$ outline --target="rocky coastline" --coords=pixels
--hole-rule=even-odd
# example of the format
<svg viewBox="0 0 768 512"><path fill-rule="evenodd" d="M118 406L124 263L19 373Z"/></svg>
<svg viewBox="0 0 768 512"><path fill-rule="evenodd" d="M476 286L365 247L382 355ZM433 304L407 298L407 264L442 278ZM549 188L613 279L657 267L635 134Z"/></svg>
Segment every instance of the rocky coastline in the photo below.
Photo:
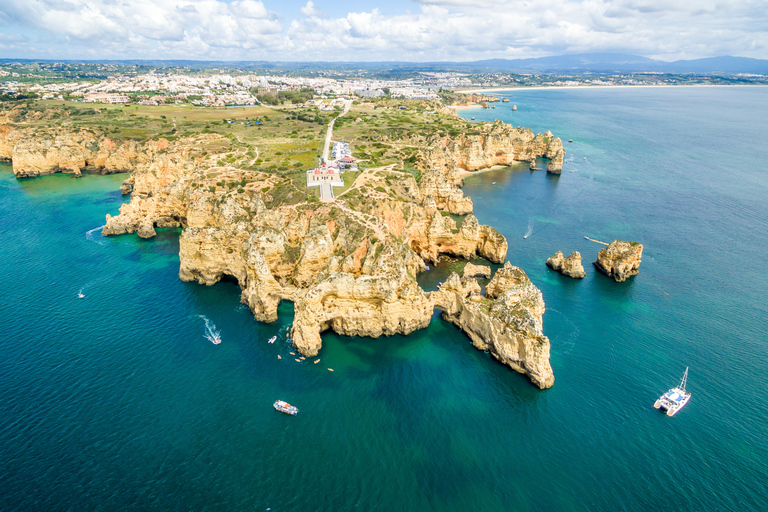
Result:
<svg viewBox="0 0 768 512"><path fill-rule="evenodd" d="M89 169L102 174L125 173L133 172L142 165L151 162L170 145L167 140L149 141L142 144L132 141L117 143L106 136L97 136L87 130L36 135L30 129L17 129L4 124L0 129L0 159L12 162L13 172L17 178L33 177L61 173L80 176L82 172Z"/></svg>
<svg viewBox="0 0 768 512"><path fill-rule="evenodd" d="M508 241L492 227L480 224L472 213L472 201L459 189L463 183L459 169L474 170L545 156L555 162L562 149L560 139L498 122L481 127L481 133L434 141L420 154L421 179L418 183L412 174L389 169L387 176L395 177L402 194L383 196L367 186L355 187L333 203L323 204L310 200L297 203L279 201L274 194L288 183L277 174L217 164L217 154L202 159L189 152L200 140L154 141L116 145L107 138L81 132L37 141L10 127L0 132L0 157L11 158L17 178L60 172L78 174L90 166L102 172L132 172L120 189L132 199L115 216L107 215L103 235L134 233L143 238L153 238L157 227L181 227L179 279L211 285L230 275L241 285L241 301L248 305L258 321L269 322L277 320L277 307L283 299L296 305L291 335L295 348L305 356L317 355L322 346L321 333L329 329L340 334L371 337L409 333L427 326L435 308L443 311L443 317L464 331L478 349L487 350L501 363L525 375L539 388L551 387L555 379L549 362L549 342L542 330L543 298L522 270L507 263L492 278L483 296L475 277L452 275L439 291L425 292L416 282L416 275L445 255L468 259L479 257L498 264L505 262ZM447 213L465 216L460 226ZM219 135L203 135L208 140Z"/></svg>

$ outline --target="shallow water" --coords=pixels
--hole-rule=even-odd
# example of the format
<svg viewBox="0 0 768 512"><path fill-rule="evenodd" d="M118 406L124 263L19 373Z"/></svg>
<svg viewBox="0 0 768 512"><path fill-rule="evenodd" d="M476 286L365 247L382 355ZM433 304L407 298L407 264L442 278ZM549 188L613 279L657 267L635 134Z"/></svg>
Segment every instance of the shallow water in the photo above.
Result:
<svg viewBox="0 0 768 512"><path fill-rule="evenodd" d="M407 337L364 339L325 334L319 362L295 362L284 333L293 309L284 302L277 324L259 324L239 301L239 289L229 281L208 287L178 281L178 230L166 229L149 242L131 235L104 239L97 228L123 202L118 189L123 176L53 176L17 181L5 163L0 168L0 290L0 457L4 462L0 490L0 508L8 510L113 510L117 509L280 510L763 510L768 508L764 477L768 470L766 435L766 275L763 269L768 218L768 154L761 134L768 132L768 88L684 88L668 89L512 91L511 103L461 113L478 121L495 117L572 140L561 177L525 169L496 171L467 177L465 191L474 199L477 218L499 229L509 240L508 260L524 268L546 299L545 331L551 340L555 386L543 392L471 346L467 338L436 315L430 327ZM600 247L583 236L600 240L631 239L646 246L639 275L620 285L595 272L590 264ZM692 400L675 418L667 418L650 407L658 396L680 379L687 365ZM588 276L573 281L549 270L543 262L557 250L582 252ZM419 278L425 288L433 287L461 263L445 263ZM271 406L278 397L300 407L296 418L278 413ZM212 323L223 341L213 345L201 314Z"/></svg>

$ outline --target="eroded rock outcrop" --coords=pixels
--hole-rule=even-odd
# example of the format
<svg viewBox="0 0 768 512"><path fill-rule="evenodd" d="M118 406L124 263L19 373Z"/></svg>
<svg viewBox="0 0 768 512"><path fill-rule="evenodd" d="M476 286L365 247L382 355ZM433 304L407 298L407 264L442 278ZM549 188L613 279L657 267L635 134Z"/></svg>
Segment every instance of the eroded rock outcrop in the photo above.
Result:
<svg viewBox="0 0 768 512"><path fill-rule="evenodd" d="M557 251L553 256L546 260L546 264L553 269L568 277L581 279L586 276L582 263L582 259L580 254L578 251L574 251L566 258L561 251Z"/></svg>
<svg viewBox="0 0 768 512"><path fill-rule="evenodd" d="M349 274L336 272L323 279L296 302L292 338L297 350L306 355L316 355L321 347L320 333L329 328L340 334L375 337L396 334L408 334L429 324L434 307L415 281L407 276L377 275L355 277Z"/></svg>
<svg viewBox="0 0 768 512"><path fill-rule="evenodd" d="M475 277L490 278L491 276L491 267L484 265L475 265L468 261L463 270L462 277L477 278Z"/></svg>
<svg viewBox="0 0 768 512"><path fill-rule="evenodd" d="M453 214L459 215L470 214L473 210L473 204L471 198L465 196L458 186L463 185L463 180L459 176L459 181L449 179L450 172L442 169L436 169L435 171L427 173L423 176L419 187L423 196L433 203L436 208Z"/></svg>
<svg viewBox="0 0 768 512"><path fill-rule="evenodd" d="M629 277L637 274L641 261L643 246L638 242L614 240L598 253L597 260L594 264L596 268L618 282L623 282Z"/></svg>
<svg viewBox="0 0 768 512"><path fill-rule="evenodd" d="M415 218L407 232L410 237L410 245L419 256L428 262L437 262L441 254L447 254L468 259L478 256L495 263L501 263L505 258L508 246L505 237L489 226L479 224L475 216L470 214L463 221L461 228L457 228L456 222L450 217L442 215L440 211L435 211L430 218L425 215L429 212L425 211L424 216Z"/></svg>
<svg viewBox="0 0 768 512"><path fill-rule="evenodd" d="M437 292L431 292L431 298L443 312L443 318L455 324L467 334L476 348L487 351L501 363L529 377L533 383L543 389L553 386L554 377L549 360L550 352L550 340L543 335L542 318L545 308L540 290L530 282L525 272L507 262L503 268L499 269L487 287L485 298L479 294L479 287L474 279L460 279L454 272Z"/></svg>
<svg viewBox="0 0 768 512"><path fill-rule="evenodd" d="M426 159L430 168L441 169L459 168L471 171L487 168L497 165L509 166L516 162L529 162L533 165L538 156L551 159L547 167L550 172L560 172L565 154L561 140L550 132L535 134L529 129L512 126L498 121L493 123L487 123L478 127L479 134L464 134L454 138L444 138L435 140L426 154Z"/></svg>
<svg viewBox="0 0 768 512"><path fill-rule="evenodd" d="M36 135L28 129L18 129L3 125L0 129L0 158L12 161L14 175L19 178L41 176L60 172L80 176L81 172L89 168L104 174L131 172L139 165L150 162L154 159L159 151L168 148L169 144L167 140L150 141L144 144L129 141L118 144L105 136L96 136L91 131L67 132L52 134Z"/></svg>

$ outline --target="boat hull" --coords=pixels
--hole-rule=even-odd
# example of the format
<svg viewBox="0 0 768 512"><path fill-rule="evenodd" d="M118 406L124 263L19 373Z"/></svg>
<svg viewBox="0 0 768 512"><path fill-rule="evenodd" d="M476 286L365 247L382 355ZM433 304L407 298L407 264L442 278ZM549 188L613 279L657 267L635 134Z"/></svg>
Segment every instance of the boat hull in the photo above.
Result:
<svg viewBox="0 0 768 512"><path fill-rule="evenodd" d="M679 406L667 410L666 415L671 417L678 413L685 405L688 401L690 399L690 395L689 395L682 400Z"/></svg>

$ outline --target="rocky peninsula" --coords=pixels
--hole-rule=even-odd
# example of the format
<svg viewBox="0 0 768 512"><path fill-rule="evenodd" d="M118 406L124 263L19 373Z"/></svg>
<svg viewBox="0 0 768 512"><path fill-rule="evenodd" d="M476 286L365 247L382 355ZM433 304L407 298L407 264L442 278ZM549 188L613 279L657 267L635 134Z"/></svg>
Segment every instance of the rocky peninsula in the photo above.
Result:
<svg viewBox="0 0 768 512"><path fill-rule="evenodd" d="M37 176L54 172L81 172L90 166L101 172L132 172L120 190L131 195L130 203L122 205L118 215L107 215L103 235L134 233L150 239L158 227L181 227L179 279L212 285L228 275L238 280L242 300L260 322L276 321L279 302L287 299L296 305L291 337L297 350L306 356L317 355L322 345L321 333L329 329L340 334L372 337L409 333L427 326L435 308L467 334L478 349L489 351L499 362L527 376L539 388L551 387L555 379L549 362L549 342L542 329L544 303L540 292L520 269L507 262L489 282L484 296L475 277L452 275L438 291L426 292L417 283L416 276L442 257L483 258L497 265L506 262L507 239L490 226L481 225L472 213L472 201L461 192L461 170L475 170L545 157L561 167L563 151L559 138L495 122L476 127L478 133L424 137L413 159L420 170L418 176L396 165L374 166L347 178L354 182L332 203L321 203L300 183L304 170L289 174L241 164L255 149L232 144L232 138L212 133L171 140L114 143L108 137L80 131L37 140L24 130L6 126L0 129L0 156L12 160L17 177ZM460 226L449 214L463 215ZM487 275L486 266L473 275Z"/></svg>

